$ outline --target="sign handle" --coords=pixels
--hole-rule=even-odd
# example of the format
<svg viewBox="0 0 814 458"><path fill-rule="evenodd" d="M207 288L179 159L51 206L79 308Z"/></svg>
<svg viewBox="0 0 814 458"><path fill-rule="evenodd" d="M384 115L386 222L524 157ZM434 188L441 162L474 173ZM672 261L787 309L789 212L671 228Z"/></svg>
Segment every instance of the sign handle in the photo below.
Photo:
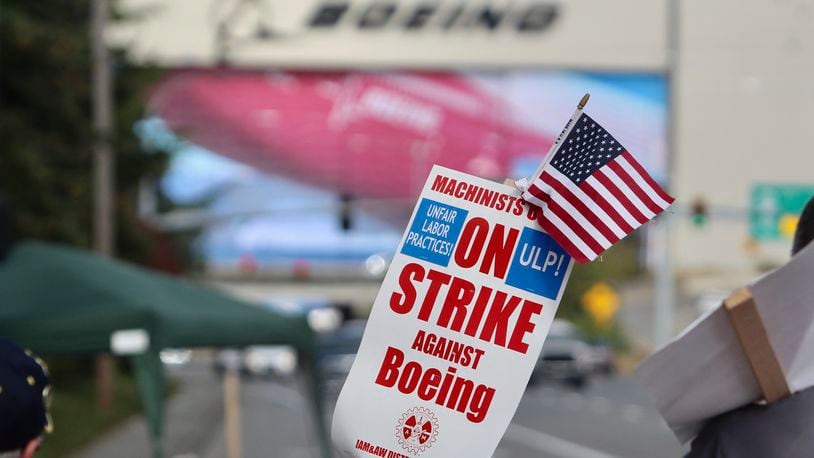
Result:
<svg viewBox="0 0 814 458"><path fill-rule="evenodd" d="M751 292L746 288L740 288L724 300L724 305L742 348L749 362L752 371L766 401L770 403L783 399L791 395L787 380L769 339Z"/></svg>

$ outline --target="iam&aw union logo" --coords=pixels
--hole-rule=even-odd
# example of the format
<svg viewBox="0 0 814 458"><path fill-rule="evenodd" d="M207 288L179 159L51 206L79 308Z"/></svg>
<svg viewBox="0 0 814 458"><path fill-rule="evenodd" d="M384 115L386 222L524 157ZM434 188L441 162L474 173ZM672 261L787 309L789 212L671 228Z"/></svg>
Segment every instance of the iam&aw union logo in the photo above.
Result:
<svg viewBox="0 0 814 458"><path fill-rule="evenodd" d="M426 408L422 407L414 407L405 412L398 421L396 434L398 441L404 449L413 454L418 454L423 452L430 448L435 441L438 434L438 421L433 412Z"/></svg>

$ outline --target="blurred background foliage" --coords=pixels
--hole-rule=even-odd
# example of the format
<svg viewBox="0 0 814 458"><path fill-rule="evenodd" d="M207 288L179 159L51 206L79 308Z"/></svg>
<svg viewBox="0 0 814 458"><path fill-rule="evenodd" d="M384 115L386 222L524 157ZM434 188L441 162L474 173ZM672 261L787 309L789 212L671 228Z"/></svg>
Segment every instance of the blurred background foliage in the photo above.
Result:
<svg viewBox="0 0 814 458"><path fill-rule="evenodd" d="M556 316L573 322L588 340L601 341L609 344L619 351L626 351L630 349L624 332L616 321L612 321L606 326L599 325L586 310L582 302L583 295L594 285L600 282L606 283L618 291L619 287L627 281L634 280L643 276L645 271L640 262L640 243L636 233L609 249L599 260L586 264L575 264Z"/></svg>
<svg viewBox="0 0 814 458"><path fill-rule="evenodd" d="M92 126L90 16L89 2L85 0L65 2L34 2L22 0L3 0L0 18L0 64L6 71L0 72L0 136L3 140L2 151L3 165L0 169L0 193L6 194L11 205L13 231L17 238L32 238L63 242L89 248L92 242L93 145L95 137ZM156 69L128 65L120 51L114 51L115 133L112 140L116 164L116 253L121 257L143 262L149 251L149 233L135 214L139 182L146 176L157 176L166 168L167 158L163 153L143 154L131 126L145 114L145 92L161 73Z"/></svg>

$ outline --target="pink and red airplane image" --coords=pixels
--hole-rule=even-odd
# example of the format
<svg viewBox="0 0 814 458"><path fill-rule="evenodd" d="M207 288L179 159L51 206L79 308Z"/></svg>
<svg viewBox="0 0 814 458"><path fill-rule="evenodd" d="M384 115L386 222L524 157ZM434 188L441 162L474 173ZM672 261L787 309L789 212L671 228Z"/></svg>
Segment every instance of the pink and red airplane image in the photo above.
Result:
<svg viewBox="0 0 814 458"><path fill-rule="evenodd" d="M514 162L527 156L539 161L551 145L555 133L532 128L519 122L508 103L470 76L455 73L289 72L190 69L174 71L158 85L151 97L151 109L177 133L203 147L271 174L282 175L354 196L380 198L411 197L417 194L433 164L439 164L481 176L498 179L509 176Z"/></svg>
<svg viewBox="0 0 814 458"><path fill-rule="evenodd" d="M143 141L172 153L171 165L161 181L161 192L172 201L184 205L205 202L203 230L198 246L209 267L229 269L248 255L262 265L298 262L364 262L371 254L392 252L430 168L436 163L477 175L497 179L526 176L537 167L585 91L593 95L587 111L613 133L659 181L666 173L666 85L661 75L573 72L558 70L523 69L497 72L404 72L254 71L230 69L181 69L170 72L150 93L150 116L137 128ZM341 230L338 221L341 194L369 200L355 204L353 230Z"/></svg>

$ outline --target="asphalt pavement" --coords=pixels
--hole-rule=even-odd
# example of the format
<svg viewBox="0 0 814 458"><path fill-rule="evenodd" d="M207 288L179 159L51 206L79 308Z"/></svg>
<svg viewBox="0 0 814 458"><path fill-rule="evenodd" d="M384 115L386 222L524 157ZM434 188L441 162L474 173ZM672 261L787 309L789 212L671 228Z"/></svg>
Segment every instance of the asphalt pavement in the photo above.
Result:
<svg viewBox="0 0 814 458"><path fill-rule="evenodd" d="M597 458L617 457L668 458L682 456L682 448L633 380L625 377L597 377L583 391L547 384L529 387L508 430L495 453L493 458L560 457ZM313 417L305 393L297 379L244 379L241 384L241 408L243 457L248 458L315 458L319 457ZM182 384L181 392L169 404L165 443L168 458L221 458L225 456L226 444L223 421L222 388L219 378L207 363L195 362L170 371ZM143 420L135 419L76 456L76 458L97 458L113 456L124 458L149 457ZM329 418L333 402L329 399Z"/></svg>
<svg viewBox="0 0 814 458"><path fill-rule="evenodd" d="M495 458L556 457L582 457L587 458L620 457L665 458L682 456L683 450L660 416L635 382L630 378L604 377L596 379L584 390L578 391L558 386L544 385L527 389L513 420L495 454Z"/></svg>

